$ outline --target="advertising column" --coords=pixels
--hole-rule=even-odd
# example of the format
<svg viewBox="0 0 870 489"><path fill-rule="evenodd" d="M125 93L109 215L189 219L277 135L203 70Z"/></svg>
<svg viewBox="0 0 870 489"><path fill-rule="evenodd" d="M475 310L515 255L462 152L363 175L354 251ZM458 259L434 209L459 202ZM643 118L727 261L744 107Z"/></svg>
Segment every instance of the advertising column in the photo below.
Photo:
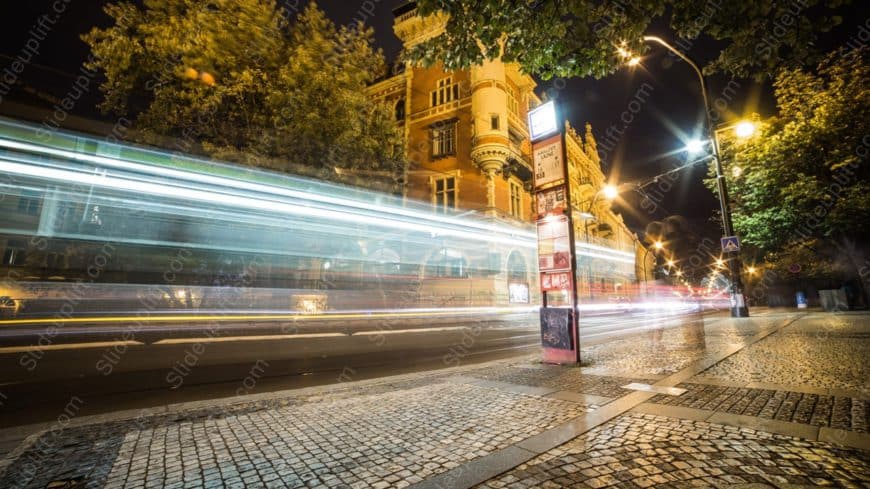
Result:
<svg viewBox="0 0 870 489"><path fill-rule="evenodd" d="M573 364L580 362L577 311L576 260L574 252L574 231L572 222L568 176L568 165L562 124L557 114L554 102L550 101L529 112L529 125L534 167L534 188L536 200L539 271L543 304L540 310L541 337L544 363Z"/></svg>

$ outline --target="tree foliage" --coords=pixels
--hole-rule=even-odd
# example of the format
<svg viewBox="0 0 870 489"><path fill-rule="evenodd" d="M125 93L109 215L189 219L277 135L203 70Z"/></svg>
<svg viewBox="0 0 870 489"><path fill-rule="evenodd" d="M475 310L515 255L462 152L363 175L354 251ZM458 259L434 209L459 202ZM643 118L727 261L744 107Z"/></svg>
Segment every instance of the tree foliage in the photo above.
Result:
<svg viewBox="0 0 870 489"><path fill-rule="evenodd" d="M834 249L847 243L867 244L870 237L870 165L867 160L870 149L870 69L867 62L867 49L831 53L814 72L802 69L787 70L778 75L774 83L779 115L761 123L757 134L745 142L726 137L722 145L725 172L732 202L734 226L743 239L767 253L782 255L784 251L805 247L821 258L819 250ZM710 178L707 185L715 192L715 182Z"/></svg>
<svg viewBox="0 0 870 489"><path fill-rule="evenodd" d="M554 0L518 1L506 0L418 0L417 5L423 15L440 11L450 15L445 32L408 52L411 58L427 65L441 60L449 69L468 67L488 58L498 57L519 63L526 72L548 78L555 76L604 76L611 73L624 62L615 49L624 42L626 48L636 53L644 52L642 37L655 19L667 15L672 28L678 36L690 43L702 35L725 44L720 56L706 67L708 72L719 71L742 77L770 77L778 67L799 65L817 55L813 47L819 33L826 32L842 21L838 14L849 1L795 0L788 2L761 0L748 2L673 0L634 0L628 1Z"/></svg>
<svg viewBox="0 0 870 489"><path fill-rule="evenodd" d="M320 176L335 177L334 167L396 173L402 144L390 108L372 101L364 89L386 71L381 51L373 49L373 31L361 24L337 28L312 1L292 23L274 0L145 0L142 8L127 0L105 6L105 11L115 22L106 29L96 28L82 37L91 47L94 57L90 67L104 72L102 110L134 119L135 127L144 133L171 137L181 151L201 150L213 156L281 169L321 168Z"/></svg>

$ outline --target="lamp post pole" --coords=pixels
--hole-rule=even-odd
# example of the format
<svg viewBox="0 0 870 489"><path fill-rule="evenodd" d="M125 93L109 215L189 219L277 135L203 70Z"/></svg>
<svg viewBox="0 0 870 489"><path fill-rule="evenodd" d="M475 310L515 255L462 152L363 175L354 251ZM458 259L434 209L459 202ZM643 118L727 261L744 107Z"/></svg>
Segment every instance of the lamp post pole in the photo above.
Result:
<svg viewBox="0 0 870 489"><path fill-rule="evenodd" d="M589 296L590 300L594 299L592 268L591 257L587 255L586 259L587 267L587 275L589 290ZM592 220L588 218L584 220L584 231L585 241L587 245L590 244L589 227L589 221ZM597 219L593 213L593 209L596 201L601 192L599 191L592 197L587 213Z"/></svg>
<svg viewBox="0 0 870 489"><path fill-rule="evenodd" d="M711 112L705 79L699 67L690 59L681 52L659 37L653 36L644 36L643 41L656 43L664 47L685 61L693 68L697 75L701 86L707 130L710 136L713 151L719 200L725 236L733 236L733 224L730 210L730 206L725 179L723 172L717 135L711 119ZM748 317L749 313L743 295L743 286L740 271L742 266L738 252L728 252L728 261L731 278L730 294L731 298L731 317Z"/></svg>

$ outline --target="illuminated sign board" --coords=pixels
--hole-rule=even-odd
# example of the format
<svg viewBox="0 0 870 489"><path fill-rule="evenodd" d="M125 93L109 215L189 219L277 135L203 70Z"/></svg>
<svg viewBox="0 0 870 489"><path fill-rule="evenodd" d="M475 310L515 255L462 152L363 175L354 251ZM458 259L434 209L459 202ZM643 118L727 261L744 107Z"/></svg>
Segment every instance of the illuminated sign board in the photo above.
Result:
<svg viewBox="0 0 870 489"><path fill-rule="evenodd" d="M559 130L555 105L554 101L549 101L528 112L528 125L530 133L530 139L534 141L553 134Z"/></svg>
<svg viewBox="0 0 870 489"><path fill-rule="evenodd" d="M534 184L536 188L565 179L561 137L555 137L540 143L536 143L533 148L534 180Z"/></svg>

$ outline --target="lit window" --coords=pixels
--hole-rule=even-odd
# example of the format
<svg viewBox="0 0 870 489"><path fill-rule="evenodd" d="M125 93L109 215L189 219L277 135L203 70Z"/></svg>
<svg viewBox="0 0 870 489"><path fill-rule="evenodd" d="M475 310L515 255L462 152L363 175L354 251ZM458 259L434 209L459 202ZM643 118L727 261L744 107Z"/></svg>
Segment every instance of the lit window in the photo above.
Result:
<svg viewBox="0 0 870 489"><path fill-rule="evenodd" d="M434 180L434 199L437 212L445 212L449 209L456 209L456 177L445 177Z"/></svg>
<svg viewBox="0 0 870 489"><path fill-rule="evenodd" d="M431 130L432 146L432 158L439 158L456 154L456 123L454 122L445 123L434 125Z"/></svg>
<svg viewBox="0 0 870 489"><path fill-rule="evenodd" d="M452 77L447 77L437 81L437 88L431 92L430 96L431 106L433 107L447 103L459 99L459 84L452 81Z"/></svg>
<svg viewBox="0 0 870 489"><path fill-rule="evenodd" d="M522 195L523 189L521 185L513 181L509 181L510 189L510 215L516 218L522 219Z"/></svg>

